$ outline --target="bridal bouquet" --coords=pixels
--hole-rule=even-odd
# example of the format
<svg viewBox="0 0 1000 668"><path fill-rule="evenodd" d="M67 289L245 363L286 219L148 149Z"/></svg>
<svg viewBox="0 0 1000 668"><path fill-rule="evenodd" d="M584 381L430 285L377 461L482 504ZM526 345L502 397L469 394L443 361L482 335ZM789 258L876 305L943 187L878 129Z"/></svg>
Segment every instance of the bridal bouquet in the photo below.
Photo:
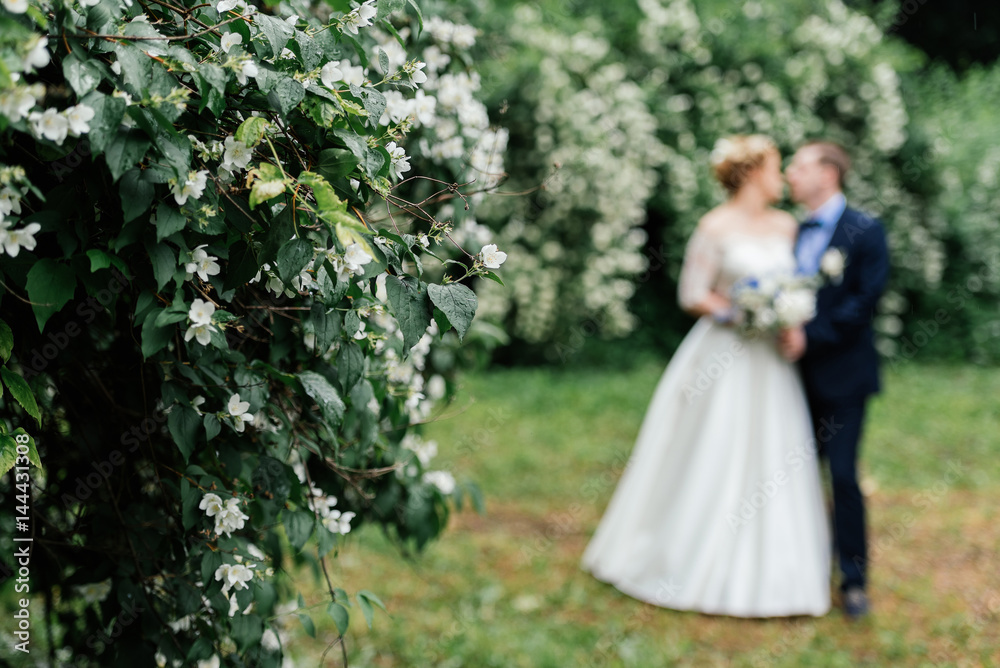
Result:
<svg viewBox="0 0 1000 668"><path fill-rule="evenodd" d="M816 305L816 283L815 278L791 274L772 274L759 277L747 277L734 285L731 294L732 304L737 313L735 321L744 335L754 337L801 325L814 317Z"/></svg>
<svg viewBox="0 0 1000 668"><path fill-rule="evenodd" d="M745 336L754 337L802 325L814 317L816 308L816 291L827 282L838 282L842 277L845 259L843 252L838 249L830 249L821 259L819 273L811 276L789 273L774 273L758 277L750 276L736 283L731 290L731 303L736 313L734 321Z"/></svg>

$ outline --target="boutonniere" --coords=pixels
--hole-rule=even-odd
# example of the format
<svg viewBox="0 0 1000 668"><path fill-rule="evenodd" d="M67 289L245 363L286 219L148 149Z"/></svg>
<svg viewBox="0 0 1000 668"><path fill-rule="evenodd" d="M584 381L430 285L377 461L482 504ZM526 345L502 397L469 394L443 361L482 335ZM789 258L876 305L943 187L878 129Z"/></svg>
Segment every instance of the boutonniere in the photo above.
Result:
<svg viewBox="0 0 1000 668"><path fill-rule="evenodd" d="M846 254L841 248L830 248L825 252L820 261L820 272L830 281L837 284L841 281L846 263Z"/></svg>

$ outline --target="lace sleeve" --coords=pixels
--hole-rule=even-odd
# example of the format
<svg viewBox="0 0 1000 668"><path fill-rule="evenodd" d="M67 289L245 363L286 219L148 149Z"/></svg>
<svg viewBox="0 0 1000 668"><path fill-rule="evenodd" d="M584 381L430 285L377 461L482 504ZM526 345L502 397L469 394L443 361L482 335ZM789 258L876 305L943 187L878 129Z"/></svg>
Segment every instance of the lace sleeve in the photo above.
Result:
<svg viewBox="0 0 1000 668"><path fill-rule="evenodd" d="M690 239L686 249L678 286L678 299L682 308L689 310L704 300L712 290L718 278L720 249L716 240L701 229L697 229Z"/></svg>

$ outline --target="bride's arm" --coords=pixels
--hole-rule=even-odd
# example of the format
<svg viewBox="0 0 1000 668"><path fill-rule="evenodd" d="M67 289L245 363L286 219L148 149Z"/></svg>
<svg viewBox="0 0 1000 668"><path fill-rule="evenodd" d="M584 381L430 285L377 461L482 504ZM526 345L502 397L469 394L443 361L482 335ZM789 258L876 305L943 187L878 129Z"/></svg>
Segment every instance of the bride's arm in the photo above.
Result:
<svg viewBox="0 0 1000 668"><path fill-rule="evenodd" d="M678 287L678 299L681 307L687 312L697 317L708 315L722 321L730 320L731 304L729 298L713 290L718 278L720 251L718 242L714 235L704 229L703 223L695 231L688 243L686 250Z"/></svg>

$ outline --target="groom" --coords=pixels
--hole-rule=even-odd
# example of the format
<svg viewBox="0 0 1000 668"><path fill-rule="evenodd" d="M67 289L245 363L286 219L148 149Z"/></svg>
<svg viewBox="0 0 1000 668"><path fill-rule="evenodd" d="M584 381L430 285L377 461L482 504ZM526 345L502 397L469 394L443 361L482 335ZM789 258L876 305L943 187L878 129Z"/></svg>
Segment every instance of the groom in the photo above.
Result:
<svg viewBox="0 0 1000 668"><path fill-rule="evenodd" d="M872 319L889 274L889 259L883 227L876 219L846 206L842 183L851 163L844 148L830 141L813 141L799 147L786 171L793 200L808 207L810 215L800 228L795 250L799 272L815 275L824 261L837 266L836 254L844 259L842 274L818 290L816 316L803 327L788 331L779 342L782 352L789 360L798 360L810 408L820 455L829 461L834 499L834 534L839 555L844 612L853 620L867 615L869 608L866 586L867 555L864 500L858 482L856 465L867 398L879 390L878 356L873 344Z"/></svg>

